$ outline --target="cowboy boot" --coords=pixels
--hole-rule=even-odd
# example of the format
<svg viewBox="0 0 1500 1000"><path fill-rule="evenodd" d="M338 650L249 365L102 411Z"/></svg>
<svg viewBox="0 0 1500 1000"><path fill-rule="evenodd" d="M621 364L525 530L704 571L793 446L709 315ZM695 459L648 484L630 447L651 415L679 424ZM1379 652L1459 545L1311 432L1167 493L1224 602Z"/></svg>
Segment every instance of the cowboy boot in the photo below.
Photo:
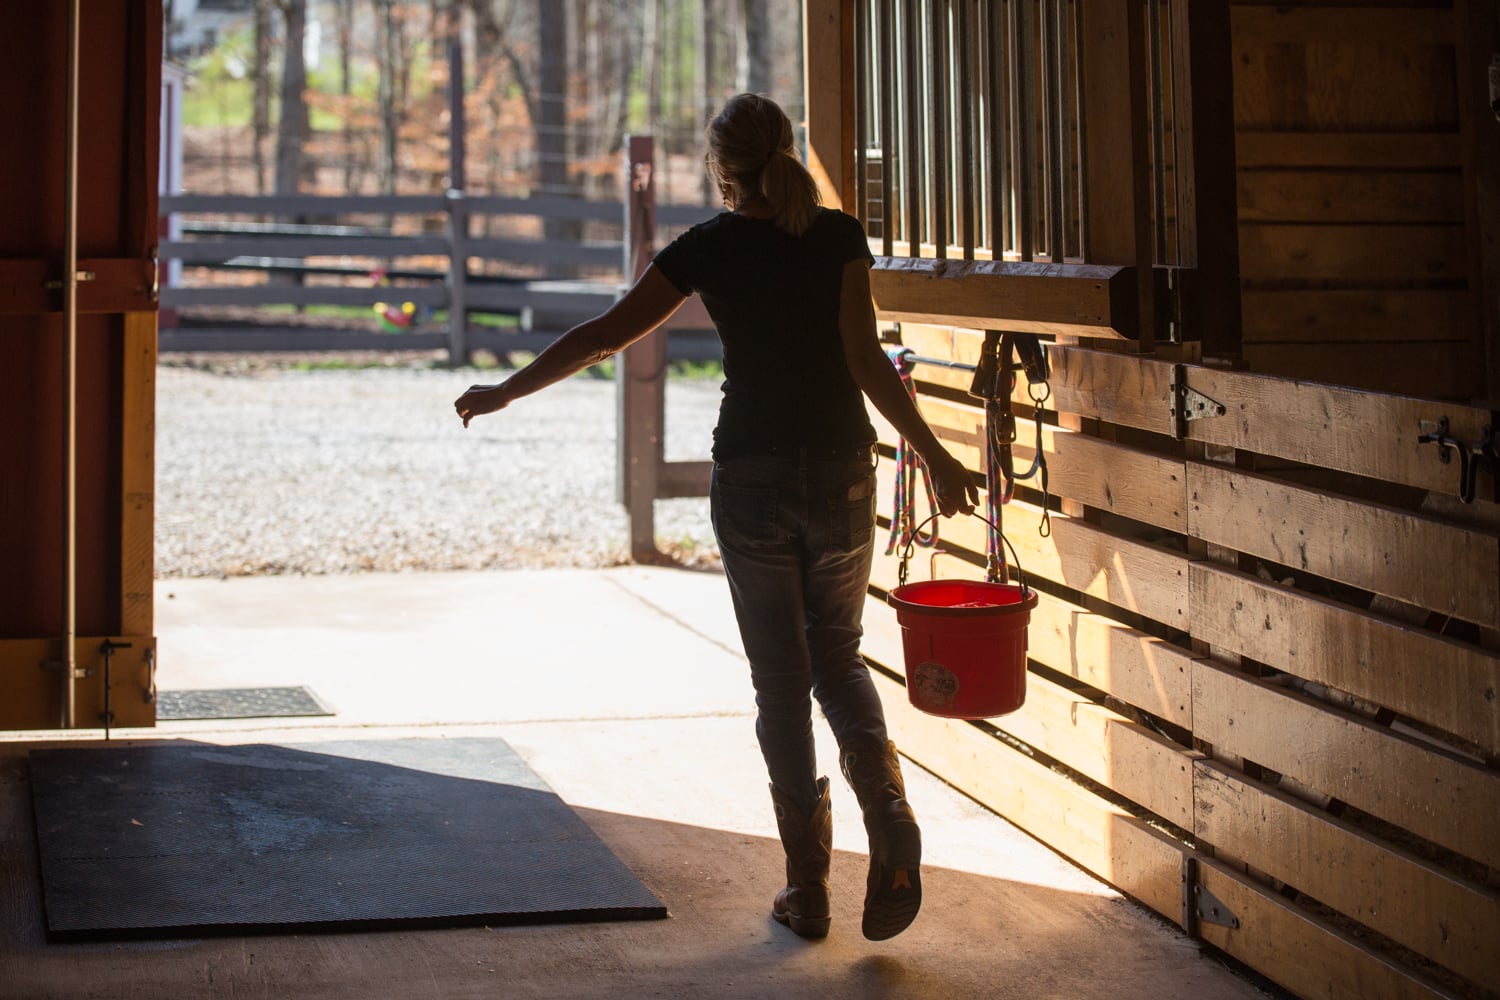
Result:
<svg viewBox="0 0 1500 1000"><path fill-rule="evenodd" d="M770 786L778 828L786 856L786 887L776 895L773 905L773 918L806 939L826 937L831 923L828 884L832 852L832 827L828 778L818 779L819 798L809 815L804 815L794 802L774 786Z"/></svg>
<svg viewBox="0 0 1500 1000"><path fill-rule="evenodd" d="M920 858L921 854L920 832L913 813L904 796L904 784L894 744L888 741L883 747L873 741L846 748L841 755L841 768L860 805L870 844L870 863L862 924L863 935L870 940L885 940L898 934L914 921L921 904Z"/></svg>

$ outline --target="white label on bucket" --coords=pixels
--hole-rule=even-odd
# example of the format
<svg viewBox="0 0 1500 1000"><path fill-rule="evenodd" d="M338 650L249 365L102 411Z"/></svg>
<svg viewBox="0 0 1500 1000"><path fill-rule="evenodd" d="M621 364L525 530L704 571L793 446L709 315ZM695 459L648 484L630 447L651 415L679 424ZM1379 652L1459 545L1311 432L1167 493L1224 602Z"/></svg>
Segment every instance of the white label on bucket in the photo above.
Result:
<svg viewBox="0 0 1500 1000"><path fill-rule="evenodd" d="M958 678L953 672L941 664L933 661L927 661L920 664L912 673L911 680L917 696L914 702L919 707L933 709L951 709L959 687Z"/></svg>

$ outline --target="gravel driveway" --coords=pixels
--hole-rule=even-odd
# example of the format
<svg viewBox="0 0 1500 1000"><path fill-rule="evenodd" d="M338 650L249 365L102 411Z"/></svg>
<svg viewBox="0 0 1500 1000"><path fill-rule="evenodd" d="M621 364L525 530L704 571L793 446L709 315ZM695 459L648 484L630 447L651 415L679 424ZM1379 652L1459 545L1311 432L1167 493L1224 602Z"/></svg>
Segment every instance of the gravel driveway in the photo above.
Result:
<svg viewBox="0 0 1500 1000"><path fill-rule="evenodd" d="M471 369L453 371L416 365L311 371L270 360L165 356L158 370L157 425L156 571L159 578L610 565L627 559L628 521L615 496L616 390L612 380L579 376L463 429L451 404L471 383L496 381L501 373ZM669 380L667 392L667 459L707 459L719 398L718 379ZM656 502L658 547L685 566L717 566L706 497Z"/></svg>

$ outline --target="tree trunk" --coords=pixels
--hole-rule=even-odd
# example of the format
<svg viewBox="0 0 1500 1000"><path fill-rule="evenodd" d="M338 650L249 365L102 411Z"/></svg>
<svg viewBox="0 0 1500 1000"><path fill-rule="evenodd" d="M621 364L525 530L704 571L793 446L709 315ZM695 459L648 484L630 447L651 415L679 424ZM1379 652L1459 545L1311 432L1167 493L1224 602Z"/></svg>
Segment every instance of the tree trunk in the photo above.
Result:
<svg viewBox="0 0 1500 1000"><path fill-rule="evenodd" d="M342 114L343 192L347 194L354 193L357 186L356 156L354 148L353 110L351 68L351 47L353 43L353 0L337 0L335 7L336 32L339 52L340 90L340 105Z"/></svg>
<svg viewBox="0 0 1500 1000"><path fill-rule="evenodd" d="M307 160L305 150L309 134L309 120L306 99L306 70L303 50L306 22L306 0L281 0L285 27L283 70L280 91L280 119L278 129L275 189L278 194L294 193L301 190L305 177Z"/></svg>
<svg viewBox="0 0 1500 1000"><path fill-rule="evenodd" d="M254 49L252 58L251 77L253 87L252 136L251 160L255 178L255 188L258 195L266 195L267 167L265 156L265 147L270 131L270 54L272 43L274 0L256 0L254 11Z"/></svg>
<svg viewBox="0 0 1500 1000"><path fill-rule="evenodd" d="M746 90L753 93L770 95L773 83L773 61L772 28L767 0L742 0L746 45Z"/></svg>
<svg viewBox="0 0 1500 1000"><path fill-rule="evenodd" d="M396 192L398 122L396 104L396 84L398 43L393 0L377 0L378 8L377 34L380 54L378 85L378 97L382 144L379 171L381 192L390 196Z"/></svg>

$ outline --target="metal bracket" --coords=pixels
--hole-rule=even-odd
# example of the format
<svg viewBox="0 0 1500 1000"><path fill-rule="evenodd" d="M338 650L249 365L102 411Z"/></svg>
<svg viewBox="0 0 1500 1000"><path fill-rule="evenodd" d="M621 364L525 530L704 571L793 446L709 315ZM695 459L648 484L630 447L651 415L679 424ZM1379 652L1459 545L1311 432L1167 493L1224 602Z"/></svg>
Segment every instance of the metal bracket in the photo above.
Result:
<svg viewBox="0 0 1500 1000"><path fill-rule="evenodd" d="M1228 411L1225 405L1187 385L1186 365L1178 364L1173 366L1172 379L1169 388L1172 432L1175 440L1185 440L1188 422L1222 416Z"/></svg>
<svg viewBox="0 0 1500 1000"><path fill-rule="evenodd" d="M61 670L66 666L63 660L48 659L40 662L39 667L45 670ZM73 673L75 679L85 679L93 676L93 669L86 667L75 667Z"/></svg>
<svg viewBox="0 0 1500 1000"><path fill-rule="evenodd" d="M1182 927L1191 938L1200 938L1199 928L1203 922L1234 929L1240 928L1240 920L1198 880L1198 858L1186 854L1183 859L1182 882Z"/></svg>

